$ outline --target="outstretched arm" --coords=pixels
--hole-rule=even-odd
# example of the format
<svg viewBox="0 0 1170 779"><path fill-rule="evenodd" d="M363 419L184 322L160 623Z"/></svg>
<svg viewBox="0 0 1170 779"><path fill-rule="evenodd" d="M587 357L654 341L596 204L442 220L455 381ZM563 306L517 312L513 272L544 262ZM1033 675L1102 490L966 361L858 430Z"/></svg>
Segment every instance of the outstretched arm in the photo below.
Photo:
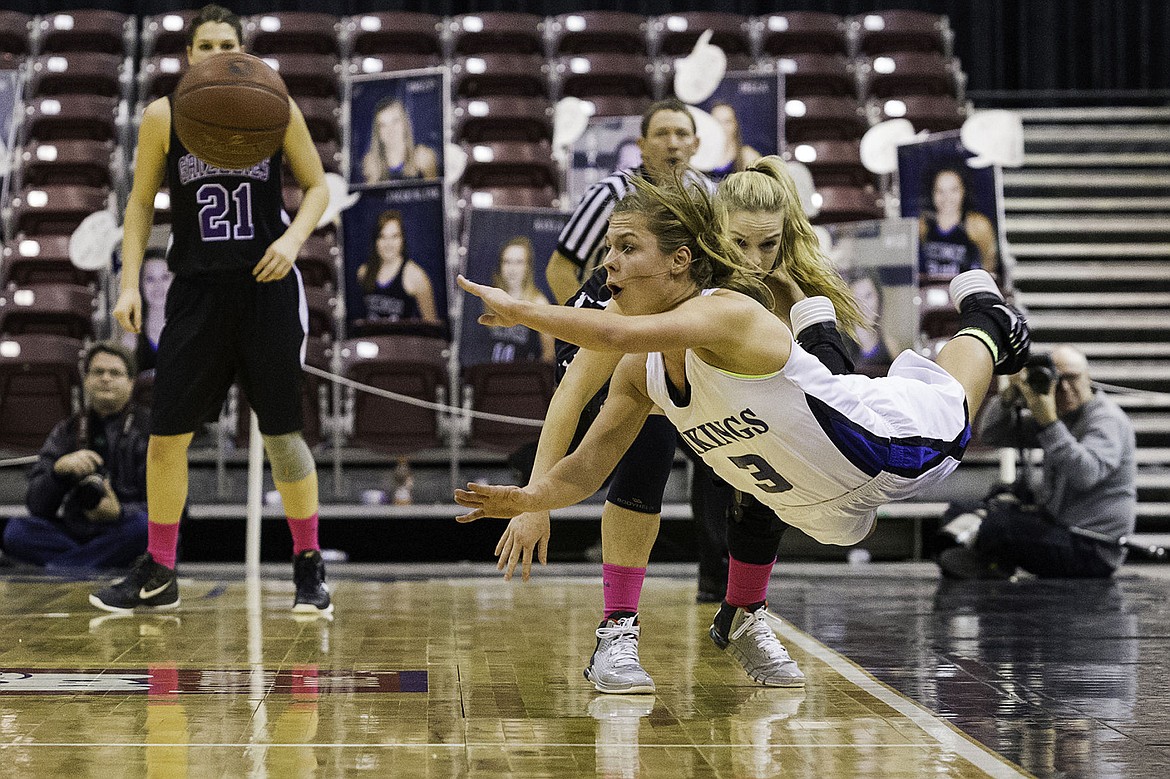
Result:
<svg viewBox="0 0 1170 779"><path fill-rule="evenodd" d="M467 490L455 490L456 503L473 510L457 520L466 522L485 517L512 517L525 512L546 511L575 504L595 493L635 439L653 406L645 390L645 355L637 354L623 357L613 377L605 406L574 453L561 460L540 479L535 479L526 487L469 484Z"/></svg>

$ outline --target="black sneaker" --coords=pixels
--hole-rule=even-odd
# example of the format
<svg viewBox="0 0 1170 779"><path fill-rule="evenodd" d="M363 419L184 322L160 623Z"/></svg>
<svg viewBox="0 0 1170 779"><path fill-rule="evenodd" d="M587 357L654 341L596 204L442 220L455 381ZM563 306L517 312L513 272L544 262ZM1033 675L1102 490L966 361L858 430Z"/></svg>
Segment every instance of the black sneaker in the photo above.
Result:
<svg viewBox="0 0 1170 779"><path fill-rule="evenodd" d="M1008 580L1015 572L1013 567L1003 565L965 546L956 546L944 550L939 556L937 561L944 577L952 579L967 580L977 579Z"/></svg>
<svg viewBox="0 0 1170 779"><path fill-rule="evenodd" d="M325 582L325 569L319 550L307 550L298 554L294 560L294 583L296 587L296 594L292 612L299 613L331 614L333 610L330 594Z"/></svg>
<svg viewBox="0 0 1170 779"><path fill-rule="evenodd" d="M961 328L959 334L975 335L985 342L988 337L994 342L994 346L987 344L994 354L994 374L1010 375L1016 373L1024 368L1030 353L1030 332L1026 317L1020 310L1005 301L993 278L985 271L977 269L959 274L950 283L951 298L960 315ZM971 330L981 331L974 334Z"/></svg>
<svg viewBox="0 0 1170 779"><path fill-rule="evenodd" d="M177 608L180 604L175 570L155 562L150 554L146 553L137 559L129 575L121 580L88 596L90 603L97 608L116 613L130 612L136 609L167 610Z"/></svg>

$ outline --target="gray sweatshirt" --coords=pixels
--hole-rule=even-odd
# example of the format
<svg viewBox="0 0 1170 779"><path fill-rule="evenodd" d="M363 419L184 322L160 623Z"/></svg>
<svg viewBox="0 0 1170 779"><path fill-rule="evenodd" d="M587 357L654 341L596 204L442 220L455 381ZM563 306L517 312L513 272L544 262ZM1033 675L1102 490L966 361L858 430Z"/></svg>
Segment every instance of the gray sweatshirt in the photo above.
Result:
<svg viewBox="0 0 1170 779"><path fill-rule="evenodd" d="M1016 423L1010 406L997 399L990 402L980 421L979 435L982 442L990 445L1040 447L1044 453L1040 484L1034 486L1037 501L1062 525L1078 527L1115 537L1132 534L1136 521L1136 441L1132 424L1122 409L1112 400L1097 391L1082 408L1041 429L1026 409L1020 414ZM1103 560L1116 567L1124 560L1125 550L1100 545L1099 553Z"/></svg>

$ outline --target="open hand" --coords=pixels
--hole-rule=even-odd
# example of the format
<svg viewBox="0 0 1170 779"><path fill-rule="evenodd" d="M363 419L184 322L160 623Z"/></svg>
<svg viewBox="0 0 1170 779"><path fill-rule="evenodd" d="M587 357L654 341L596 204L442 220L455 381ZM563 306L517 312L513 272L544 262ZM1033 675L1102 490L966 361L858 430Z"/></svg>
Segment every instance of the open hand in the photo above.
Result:
<svg viewBox="0 0 1170 779"><path fill-rule="evenodd" d="M457 275L457 282L464 290L482 299L484 303L485 312L476 319L481 325L492 326L509 327L519 322L509 312L516 300L506 292L500 289L470 281L461 275Z"/></svg>
<svg viewBox="0 0 1170 779"><path fill-rule="evenodd" d="M140 333L142 321L142 304L140 290L133 288L127 288L121 290L112 313L113 317L126 332L136 334Z"/></svg>
<svg viewBox="0 0 1170 779"><path fill-rule="evenodd" d="M464 507L474 509L467 514L456 518L458 522L466 523L485 517L511 518L526 511L524 504L525 495L520 487L509 485L502 486L468 483L466 490L456 489L454 495L456 503Z"/></svg>
<svg viewBox="0 0 1170 779"><path fill-rule="evenodd" d="M267 282L276 281L283 278L291 271L300 248L296 240L290 237L286 233L270 245L263 256L253 269L252 274L258 282Z"/></svg>
<svg viewBox="0 0 1170 779"><path fill-rule="evenodd" d="M494 552L498 557L497 570L504 570L504 580L511 580L517 563L521 563L523 581L528 581L531 574L534 548L541 565L547 565L548 544L551 532L548 512L533 512L518 515L512 519L499 540Z"/></svg>

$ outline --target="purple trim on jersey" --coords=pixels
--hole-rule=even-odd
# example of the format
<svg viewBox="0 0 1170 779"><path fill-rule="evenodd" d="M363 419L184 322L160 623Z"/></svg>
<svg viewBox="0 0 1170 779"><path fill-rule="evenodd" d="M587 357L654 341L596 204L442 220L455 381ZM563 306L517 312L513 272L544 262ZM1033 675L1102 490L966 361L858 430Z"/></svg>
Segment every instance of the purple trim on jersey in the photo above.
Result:
<svg viewBox="0 0 1170 779"><path fill-rule="evenodd" d="M971 436L970 421L953 441L922 437L891 438L880 436L866 429L815 397L806 394L808 406L828 438L853 465L872 478L883 471L908 478L915 478L932 469L948 456L960 461Z"/></svg>

